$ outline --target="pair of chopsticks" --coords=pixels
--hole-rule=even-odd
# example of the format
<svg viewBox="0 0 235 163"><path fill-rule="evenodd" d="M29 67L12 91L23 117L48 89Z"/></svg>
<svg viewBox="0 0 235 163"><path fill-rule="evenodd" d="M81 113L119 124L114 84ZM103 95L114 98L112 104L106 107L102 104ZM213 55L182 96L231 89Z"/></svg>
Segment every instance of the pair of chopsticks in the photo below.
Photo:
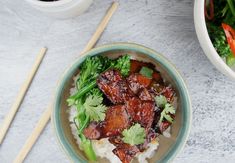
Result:
<svg viewBox="0 0 235 163"><path fill-rule="evenodd" d="M28 89L33 78L39 66L46 51L46 50L47 49L43 48L40 53L39 57L38 57L32 70L27 80L24 84L13 106L8 115L7 115L3 124L3 126L0 130L0 145L3 140L10 125L20 105L26 93L27 89ZM23 162L27 155L45 127L49 120L50 120L53 104L50 104L40 118L31 134L28 138L14 161L14 163L19 163ZM116 10L118 6L118 2L113 2L111 6L97 28L95 32L88 43L84 49L81 53L82 54L83 54L93 48L103 32L112 16Z"/></svg>

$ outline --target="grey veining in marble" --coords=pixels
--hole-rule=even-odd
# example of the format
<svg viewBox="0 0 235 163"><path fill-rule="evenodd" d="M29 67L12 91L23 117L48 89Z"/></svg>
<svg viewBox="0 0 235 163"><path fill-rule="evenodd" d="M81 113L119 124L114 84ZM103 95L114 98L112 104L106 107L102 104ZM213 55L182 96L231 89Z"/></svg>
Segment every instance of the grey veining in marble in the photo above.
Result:
<svg viewBox="0 0 235 163"><path fill-rule="evenodd" d="M193 20L193 0L120 0L120 6L97 45L113 42L135 42L150 47L161 53L174 63L179 70L186 81L191 95L193 108L193 119L191 133L185 147L175 160L176 163L189 162L201 163L218 162L235 162L235 83L217 71L204 55L196 37ZM43 15L21 0L0 0L0 123L2 123L4 116L8 111L17 94L21 85L25 79L39 50L43 46L47 46L49 50L42 64L10 129L4 142L0 147L0 163L11 163L21 148L42 113L51 99L56 83L67 66L77 57L88 41L111 1L109 0L96 0L85 14L75 18L66 20L56 20ZM35 145L25 161L28 163L51 163L55 162L60 163L65 163L69 162L65 154L61 151L50 124L48 125Z"/></svg>

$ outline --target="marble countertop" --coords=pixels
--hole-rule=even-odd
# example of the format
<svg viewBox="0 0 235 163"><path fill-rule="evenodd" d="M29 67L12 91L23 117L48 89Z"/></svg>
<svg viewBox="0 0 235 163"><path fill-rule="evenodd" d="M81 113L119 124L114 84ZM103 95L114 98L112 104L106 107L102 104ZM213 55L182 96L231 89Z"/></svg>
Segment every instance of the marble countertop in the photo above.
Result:
<svg viewBox="0 0 235 163"><path fill-rule="evenodd" d="M191 96L193 109L193 120L190 135L185 147L177 157L174 162L180 163L185 162L205 163L210 162L235 162L235 82L230 80L215 69L205 56L198 42L195 32L193 20L193 0L120 0L120 6L98 43L98 45L114 42L133 42L145 45L163 54L178 68L188 85L189 91ZM0 114L0 123L2 123L4 116L8 111L29 71L41 47L45 46L49 49L18 112L13 122L4 142L0 147L0 162L5 163L9 163L13 161L41 115L52 98L55 87L58 80L65 69L69 65L76 59L90 38L108 6L109 6L112 0L94 0L94 2L86 13L76 18L64 20L56 20L43 15L21 0L1 0L0 5ZM51 124L49 124L44 131L24 162L30 163L50 163L54 162L63 163L69 162L69 160L60 148L58 144L52 129Z"/></svg>

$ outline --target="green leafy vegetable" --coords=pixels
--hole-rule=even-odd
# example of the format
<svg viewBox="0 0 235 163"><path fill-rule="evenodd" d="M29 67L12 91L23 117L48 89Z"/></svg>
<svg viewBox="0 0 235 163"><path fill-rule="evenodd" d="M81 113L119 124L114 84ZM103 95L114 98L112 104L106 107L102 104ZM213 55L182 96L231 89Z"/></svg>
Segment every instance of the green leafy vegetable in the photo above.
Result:
<svg viewBox="0 0 235 163"><path fill-rule="evenodd" d="M229 66L233 66L235 63L235 58L231 52L230 55L227 56L226 61L227 65Z"/></svg>
<svg viewBox="0 0 235 163"><path fill-rule="evenodd" d="M147 67L142 67L140 71L140 74L149 78L152 78L153 70Z"/></svg>
<svg viewBox="0 0 235 163"><path fill-rule="evenodd" d="M173 119L170 114L175 114L175 109L171 104L167 103L167 105L166 103L162 112L161 111L160 121L161 123L163 121L163 117L164 118L169 122L173 123Z"/></svg>
<svg viewBox="0 0 235 163"><path fill-rule="evenodd" d="M161 113L160 120L158 121L162 122L164 120L162 119L166 119L169 122L173 123L173 119L170 114L175 114L175 108L169 103L167 101L166 97L162 95L158 95L160 96L157 96L154 98L156 103L158 107L163 108L162 112Z"/></svg>
<svg viewBox="0 0 235 163"><path fill-rule="evenodd" d="M90 161L94 161L96 160L96 156L94 151L92 147L92 144L90 140L86 139L83 133L84 128L86 128L90 121L90 120L94 118L95 117L90 116L88 109L88 104L84 105L84 101L86 102L87 95L90 97L101 97L102 99L102 94L96 86L96 79L100 72L101 73L106 67L106 63L108 59L103 57L88 57L83 63L80 68L80 72L79 77L76 83L76 88L77 86L78 92L74 95L69 97L67 100L69 106L74 105L76 105L77 110L77 114L74 119L74 122L77 127L78 136L80 137L81 141L81 146L84 150L85 153L87 157ZM91 102L92 100L88 101ZM105 62L105 67L104 65ZM79 125L76 124L78 123Z"/></svg>
<svg viewBox="0 0 235 163"><path fill-rule="evenodd" d="M103 98L100 96L95 96L89 95L91 96L88 96L84 104L86 115L90 117L90 120L97 121L103 121L105 117L105 112L107 108L107 107L102 104Z"/></svg>
<svg viewBox="0 0 235 163"><path fill-rule="evenodd" d="M102 66L102 61L103 57L99 57L95 56L96 57L88 57L81 65L80 69L80 73L79 77L77 81L77 88L80 89L85 86L86 83L96 78L103 69Z"/></svg>
<svg viewBox="0 0 235 163"><path fill-rule="evenodd" d="M230 66L232 66L235 64L234 60L235 58L234 56L235 54L233 54L229 45L227 41L226 36L222 28L222 23L225 23L229 25L234 29L235 29L235 1L233 0L215 0L217 1L213 1L214 5L214 18L211 20L207 20L207 23L206 23L209 35L214 46L219 55L223 58L226 59L226 63ZM208 7L210 6L208 3Z"/></svg>
<svg viewBox="0 0 235 163"><path fill-rule="evenodd" d="M85 137L82 133L80 137L81 139L81 147L84 151L84 152L89 160L92 161L96 161L97 157L96 159L96 155L93 149L92 144L90 140L85 138Z"/></svg>
<svg viewBox="0 0 235 163"><path fill-rule="evenodd" d="M167 104L167 100L165 96L161 95L155 97L155 101L158 107L163 107Z"/></svg>
<svg viewBox="0 0 235 163"><path fill-rule="evenodd" d="M227 0L228 5L233 16L235 16L235 1L233 0Z"/></svg>
<svg viewBox="0 0 235 163"><path fill-rule="evenodd" d="M123 76L127 76L129 74L130 68L130 57L129 55L125 55L121 57L120 56L117 60L113 60L115 61L113 62L111 67L115 68L116 69L120 70L120 71Z"/></svg>
<svg viewBox="0 0 235 163"><path fill-rule="evenodd" d="M136 124L128 129L125 129L122 133L123 137L122 140L126 143L130 144L131 145L136 145L144 143L146 135L144 128L139 125L141 124L136 123L138 124Z"/></svg>
<svg viewBox="0 0 235 163"><path fill-rule="evenodd" d="M119 70L123 75L128 75L130 70L130 56L126 55L121 57L116 60L112 60L106 57L98 56L89 57L81 64L79 76L76 82L77 91L74 95L70 96L67 100L69 106L75 105L77 110L77 114L74 118L74 124L76 125L78 134L81 140L81 145L87 157L91 161L96 161L96 156L94 150L93 150L91 141L87 139L83 134L84 127L86 128L91 120L96 121L100 121L104 120L105 116L105 112L107 108L102 103L103 99L102 97L102 93L97 87L96 80L99 74L110 68L114 68Z"/></svg>
<svg viewBox="0 0 235 163"><path fill-rule="evenodd" d="M93 81L89 83L84 87L79 90L76 94L71 96L66 100L68 104L68 106L71 106L75 104L76 103L77 105L78 101L77 100L79 99L87 93L97 85L96 82L96 80Z"/></svg>
<svg viewBox="0 0 235 163"><path fill-rule="evenodd" d="M225 34L222 28L223 27L217 26L216 26L212 23L207 23L207 26L209 34L212 37L210 37L213 44L215 48L220 56L226 58L231 52L231 50L227 42Z"/></svg>

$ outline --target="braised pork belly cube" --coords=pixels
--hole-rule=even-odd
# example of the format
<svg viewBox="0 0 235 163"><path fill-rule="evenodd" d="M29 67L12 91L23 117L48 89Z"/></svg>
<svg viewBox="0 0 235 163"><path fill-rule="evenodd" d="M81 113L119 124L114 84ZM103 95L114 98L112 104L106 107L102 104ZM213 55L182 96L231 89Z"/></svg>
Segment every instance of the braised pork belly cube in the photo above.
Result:
<svg viewBox="0 0 235 163"><path fill-rule="evenodd" d="M140 89L149 87L149 86L151 83L152 79L144 76L140 74L136 73L132 74L127 78L127 80L129 87L134 94L137 94L138 93Z"/></svg>
<svg viewBox="0 0 235 163"><path fill-rule="evenodd" d="M113 151L113 152L116 156L117 155L122 162L123 163L130 163L133 158L139 151L138 147L136 146L132 146L128 144L124 144L117 146Z"/></svg>
<svg viewBox="0 0 235 163"><path fill-rule="evenodd" d="M104 121L102 123L102 127L103 135L105 135L105 137L116 136L120 134L121 134L122 131L130 126L130 122L129 117L126 111L125 106L126 105L117 105L115 106L109 107L106 112L106 116Z"/></svg>
<svg viewBox="0 0 235 163"><path fill-rule="evenodd" d="M83 134L84 134L86 138L93 140L97 140L102 138L102 131L100 125L100 123L95 122L91 122L88 126L88 127L84 129Z"/></svg>
<svg viewBox="0 0 235 163"><path fill-rule="evenodd" d="M120 135L122 131L130 126L130 123L129 116L126 111L125 106L126 105L115 105L117 106L112 106L107 109L106 114L105 120L98 123L96 122L91 122L88 127L84 129L84 135L87 137L85 138L96 140L103 138Z"/></svg>
<svg viewBox="0 0 235 163"><path fill-rule="evenodd" d="M153 98L152 94L150 94L147 88L143 88L139 90L138 95L139 98L144 101L154 101L154 96Z"/></svg>
<svg viewBox="0 0 235 163"><path fill-rule="evenodd" d="M123 79L119 71L117 70L112 70L114 69L106 71L105 72L100 74L97 80L97 82L98 86L110 101L114 104L118 104L123 103L131 97L133 96L133 94L129 88L127 84L126 80Z"/></svg>
<svg viewBox="0 0 235 163"><path fill-rule="evenodd" d="M150 101L141 101L139 98L135 97L127 101L126 105L126 109L131 118L133 122L141 124L144 128L148 129L152 126L154 115L154 111L155 103Z"/></svg>

